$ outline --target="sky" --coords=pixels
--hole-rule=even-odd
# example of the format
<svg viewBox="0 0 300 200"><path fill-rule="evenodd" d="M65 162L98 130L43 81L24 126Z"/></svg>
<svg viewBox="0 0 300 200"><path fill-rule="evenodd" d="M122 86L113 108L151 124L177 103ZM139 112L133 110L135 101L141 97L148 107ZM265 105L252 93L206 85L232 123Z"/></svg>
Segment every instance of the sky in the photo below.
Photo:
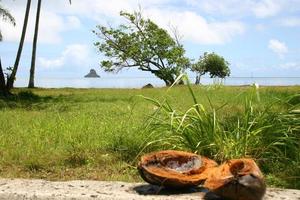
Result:
<svg viewBox="0 0 300 200"><path fill-rule="evenodd" d="M72 0L71 6L67 0L44 0L42 5L37 53L36 78L70 78L83 77L92 67L102 76L144 77L153 75L133 69L123 69L118 75L104 72L98 63L104 58L93 45L98 39L92 32L99 25L118 26L125 21L118 15L121 10L131 12L140 8L144 17L149 18L172 34L171 27L177 27L178 33L182 36L181 41L186 50L186 55L192 59L197 59L205 52L216 52L230 62L231 76L236 77L249 77L253 76L266 77L300 77L300 0L224 0L220 1L212 0L80 0ZM13 26L0 20L0 28L2 32L4 41L0 43L0 55L4 67L12 66L14 62L20 37L26 4L26 0L1 0L2 5L9 10L16 19L17 25ZM32 0L30 16L24 48L17 77L22 78L28 77L31 58L32 42L37 0Z"/></svg>

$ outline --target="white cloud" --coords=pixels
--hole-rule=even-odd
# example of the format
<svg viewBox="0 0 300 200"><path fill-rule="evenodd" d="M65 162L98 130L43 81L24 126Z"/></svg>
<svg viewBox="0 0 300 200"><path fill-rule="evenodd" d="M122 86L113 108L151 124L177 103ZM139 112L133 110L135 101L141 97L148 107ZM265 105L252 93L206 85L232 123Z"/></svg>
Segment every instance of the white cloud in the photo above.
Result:
<svg viewBox="0 0 300 200"><path fill-rule="evenodd" d="M87 66L89 62L89 58L90 54L89 48L87 45L79 44L73 44L68 46L67 46L65 50L63 51L59 57L54 59L50 59L42 57L38 57L38 63L41 67L50 69L63 67L66 63L71 64L74 66Z"/></svg>
<svg viewBox="0 0 300 200"><path fill-rule="evenodd" d="M86 0L84 1L74 0L71 6L62 1L56 2L60 4L59 6L52 1L48 1L48 7L54 9L58 9L58 12L82 16L92 19L100 23L104 24L108 22L111 25L116 25L122 22L122 18L118 15L121 10L130 11L137 10L140 3L144 14L148 15L153 20L161 26L167 29L171 23L174 26L178 27L180 34L184 35L185 39L203 44L219 44L228 42L235 36L244 32L245 27L241 22L232 20L228 21L223 21L209 22L203 17L194 12L188 10L183 7L175 10L172 8L176 7L172 4L177 2L173 0L145 0L141 1L133 0L112 0L104 2L99 0Z"/></svg>
<svg viewBox="0 0 300 200"><path fill-rule="evenodd" d="M63 39L61 33L64 32L72 30L79 29L81 25L80 21L77 17L73 16L71 16L63 17L59 15L52 12L45 12L41 14L41 21L40 26L39 41L42 43L60 43Z"/></svg>
<svg viewBox="0 0 300 200"><path fill-rule="evenodd" d="M41 57L39 57L38 60L39 65L44 68L48 68L50 69L54 68L58 68L64 65L65 63L65 59L62 57L56 58L58 59L52 59L52 60Z"/></svg>
<svg viewBox="0 0 300 200"><path fill-rule="evenodd" d="M81 27L81 22L78 17L74 16L67 16L66 21L66 25L65 29L68 30L77 29Z"/></svg>
<svg viewBox="0 0 300 200"><path fill-rule="evenodd" d="M206 19L194 12L189 11L181 12L166 10L151 9L146 11L147 16L150 18L163 28L167 29L171 26L175 26L178 30L180 35L183 35L185 41L186 40L191 41L202 44L222 44L228 42L236 35L243 34L245 27L241 22L236 21L214 22L208 22Z"/></svg>
<svg viewBox="0 0 300 200"><path fill-rule="evenodd" d="M298 17L286 17L288 18L284 18L280 20L279 19L279 24L283 26L290 27L295 27L300 26L300 18Z"/></svg>
<svg viewBox="0 0 300 200"><path fill-rule="evenodd" d="M72 4L68 6L67 0L59 0L54 1L53 0L45 2L47 7L51 10L56 11L56 13L66 14L73 15L81 16L85 18L93 19L95 21L103 23L108 20L115 19L119 18L119 14L121 10L126 10L128 11L137 10L139 1L135 0L112 0L108 1L98 0L72 0ZM162 3L167 0L162 1L154 0L151 4L151 0L144 0L141 5L145 6L152 5Z"/></svg>
<svg viewBox="0 0 300 200"><path fill-rule="evenodd" d="M119 16L119 12L123 10L131 12L138 9L138 3L141 4L143 14L149 17L162 27L168 29L170 24L179 28L179 34L183 34L185 39L203 44L219 44L228 42L235 36L244 32L245 27L241 22L232 20L228 21L220 21L210 22L195 12L190 11L184 8L181 8L174 10L174 6L172 7L174 0L145 0L141 1L133 0L113 0L105 2L92 0L78 1L74 1L71 6L71 7L60 1L61 7L56 5L56 6L63 10L58 12L65 12L74 15L83 15L104 25L107 21L110 25L117 25L122 22L123 19ZM53 5L54 4L49 1Z"/></svg>
<svg viewBox="0 0 300 200"><path fill-rule="evenodd" d="M262 18L273 16L277 14L281 10L281 6L278 1L272 0L263 0L263 1L256 3L256 4L253 8L253 12L257 17Z"/></svg>
<svg viewBox="0 0 300 200"><path fill-rule="evenodd" d="M40 18L39 35L38 39L39 43L57 44L61 42L62 38L61 33L67 31L80 28L81 23L78 17L72 15L64 16L58 14L54 11L48 10L43 4ZM23 24L25 9L25 1L16 5L14 4L10 5L12 15L15 17L17 25L14 27L6 23L1 20L0 23L2 33L5 41L15 42L19 42ZM35 15L36 7L32 6L29 18L26 35L26 42L31 42L34 34L35 20Z"/></svg>
<svg viewBox="0 0 300 200"><path fill-rule="evenodd" d="M225 15L229 15L244 16L244 15L249 13L249 6L252 5L251 1L246 0L242 1L238 0L232 0L212 1L207 1L204 0L200 1L195 1L191 4L193 5L194 3L194 5L198 4L198 7L202 8L205 12L212 14L216 14L218 15L220 14ZM187 0L189 1L191 0ZM234 10L233 8L234 6Z"/></svg>
<svg viewBox="0 0 300 200"><path fill-rule="evenodd" d="M63 41L63 33L75 29L79 29L82 25L80 20L91 19L102 24L108 22L113 25L120 23L122 19L119 15L120 10L125 10L130 11L138 9L139 2L143 10L157 23L167 29L170 24L178 27L180 34L182 34L186 40L193 41L202 44L222 44L230 41L236 36L242 34L245 30L245 24L238 20L234 20L242 17L251 15L260 18L275 16L281 12L297 7L300 3L295 0L243 0L245 1L235 0L209 1L205 0L186 0L182 1L176 0L112 0L108 1L98 0L73 0L71 5L65 0L51 0L43 2L39 40L40 43L59 43ZM7 41L19 41L25 6L25 1L19 2L4 1L7 6L11 8L12 14L17 17L18 26L14 28L10 25L0 26ZM35 6L31 10L30 22L28 28L28 36L25 40L31 42L34 28ZM205 15L199 15L198 11L203 11L214 16L226 15L230 15L231 20L226 20L226 16L222 21L215 18L202 17ZM300 24L298 19L294 18L281 23L287 26L295 26ZM263 25L258 25L256 30L264 30Z"/></svg>
<svg viewBox="0 0 300 200"><path fill-rule="evenodd" d="M288 49L285 43L275 39L271 39L269 42L268 48L278 55L281 58L285 57L284 56L288 51Z"/></svg>
<svg viewBox="0 0 300 200"><path fill-rule="evenodd" d="M292 8L300 6L300 2L296 0L259 0L261 1L255 0L242 0L244 1L236 0L226 0L218 1L196 0L185 0L186 4L192 7L196 7L207 13L211 14L215 16L218 15L222 15L229 16L235 18L239 18L247 16L254 16L258 18L263 18L275 16L283 11L288 12L296 12Z"/></svg>

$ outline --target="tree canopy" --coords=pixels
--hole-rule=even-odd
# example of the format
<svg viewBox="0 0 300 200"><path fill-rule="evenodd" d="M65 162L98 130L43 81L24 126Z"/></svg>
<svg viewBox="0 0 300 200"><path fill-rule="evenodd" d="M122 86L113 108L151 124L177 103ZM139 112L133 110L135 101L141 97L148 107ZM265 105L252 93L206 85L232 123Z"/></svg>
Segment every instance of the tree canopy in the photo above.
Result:
<svg viewBox="0 0 300 200"><path fill-rule="evenodd" d="M95 43L95 45L100 52L104 53L107 59L102 61L101 62L101 67L108 71L118 71L124 68L130 68L135 67L143 71L148 71L164 81L166 85L171 85L179 74L183 72L190 64L189 59L185 57L185 51L183 47L175 37L175 39L170 36L167 31L161 28L149 19L143 19L140 12L134 12L133 14L125 12L120 12L120 16L124 17L127 21L127 24L123 24L116 28L101 26L97 26L98 31L93 31L100 39L100 41Z"/></svg>
<svg viewBox="0 0 300 200"><path fill-rule="evenodd" d="M217 77L222 78L224 78L230 75L229 62L228 62L221 56L220 56L213 52L214 53L209 53L205 52L203 56L200 56L199 60L195 63L191 65L191 69L192 71L197 73L196 81L196 85L200 83L200 77L208 72L211 78Z"/></svg>

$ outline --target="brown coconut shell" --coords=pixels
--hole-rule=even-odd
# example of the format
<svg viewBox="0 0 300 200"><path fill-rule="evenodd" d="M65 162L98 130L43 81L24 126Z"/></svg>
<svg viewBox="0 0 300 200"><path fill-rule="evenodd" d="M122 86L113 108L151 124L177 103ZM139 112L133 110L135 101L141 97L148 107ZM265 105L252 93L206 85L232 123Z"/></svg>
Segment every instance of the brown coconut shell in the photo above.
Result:
<svg viewBox="0 0 300 200"><path fill-rule="evenodd" d="M208 188L211 191L224 198L234 200L261 200L264 195L266 190L266 186L263 175L259 168L253 159L234 159L227 162L215 168L211 168L209 175L207 179L204 184L204 187Z"/></svg>
<svg viewBox="0 0 300 200"><path fill-rule="evenodd" d="M143 156L140 161L138 165L138 169L141 176L145 181L151 184L167 187L176 188L183 188L187 187L196 186L202 183L207 178L208 174L210 168L217 166L217 163L214 161L205 157L196 154L180 151L166 150L148 154Z"/></svg>

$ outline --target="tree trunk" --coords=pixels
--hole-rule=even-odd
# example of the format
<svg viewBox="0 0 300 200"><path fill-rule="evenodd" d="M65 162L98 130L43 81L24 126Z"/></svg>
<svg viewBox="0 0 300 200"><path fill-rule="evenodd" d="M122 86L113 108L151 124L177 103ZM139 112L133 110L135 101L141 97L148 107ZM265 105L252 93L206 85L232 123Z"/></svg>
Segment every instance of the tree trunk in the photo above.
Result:
<svg viewBox="0 0 300 200"><path fill-rule="evenodd" d="M171 81L167 80L168 79L163 79L163 81L164 81L166 86L171 86L172 85Z"/></svg>
<svg viewBox="0 0 300 200"><path fill-rule="evenodd" d="M42 0L38 0L38 3L36 16L35 29L33 41L32 56L31 62L30 75L29 81L28 88L34 88L34 83L35 69L36 55L37 43L38 35L39 25L40 13Z"/></svg>
<svg viewBox="0 0 300 200"><path fill-rule="evenodd" d="M16 58L13 69L11 74L8 78L7 83L7 90L9 91L13 86L15 79L17 71L19 64L20 59L22 51L25 38L28 21L29 15L30 10L31 0L27 0L27 4L25 14L23 26L21 37L18 49Z"/></svg>
<svg viewBox="0 0 300 200"><path fill-rule="evenodd" d="M200 84L200 81L201 75L197 75L196 78L195 84L198 85Z"/></svg>
<svg viewBox="0 0 300 200"><path fill-rule="evenodd" d="M6 85L5 80L5 79L2 66L1 59L0 57L0 94L6 95L7 93Z"/></svg>
<svg viewBox="0 0 300 200"><path fill-rule="evenodd" d="M160 73L159 75L155 75L157 76L165 82L166 86L171 86L175 81L172 75L173 74L166 74Z"/></svg>

